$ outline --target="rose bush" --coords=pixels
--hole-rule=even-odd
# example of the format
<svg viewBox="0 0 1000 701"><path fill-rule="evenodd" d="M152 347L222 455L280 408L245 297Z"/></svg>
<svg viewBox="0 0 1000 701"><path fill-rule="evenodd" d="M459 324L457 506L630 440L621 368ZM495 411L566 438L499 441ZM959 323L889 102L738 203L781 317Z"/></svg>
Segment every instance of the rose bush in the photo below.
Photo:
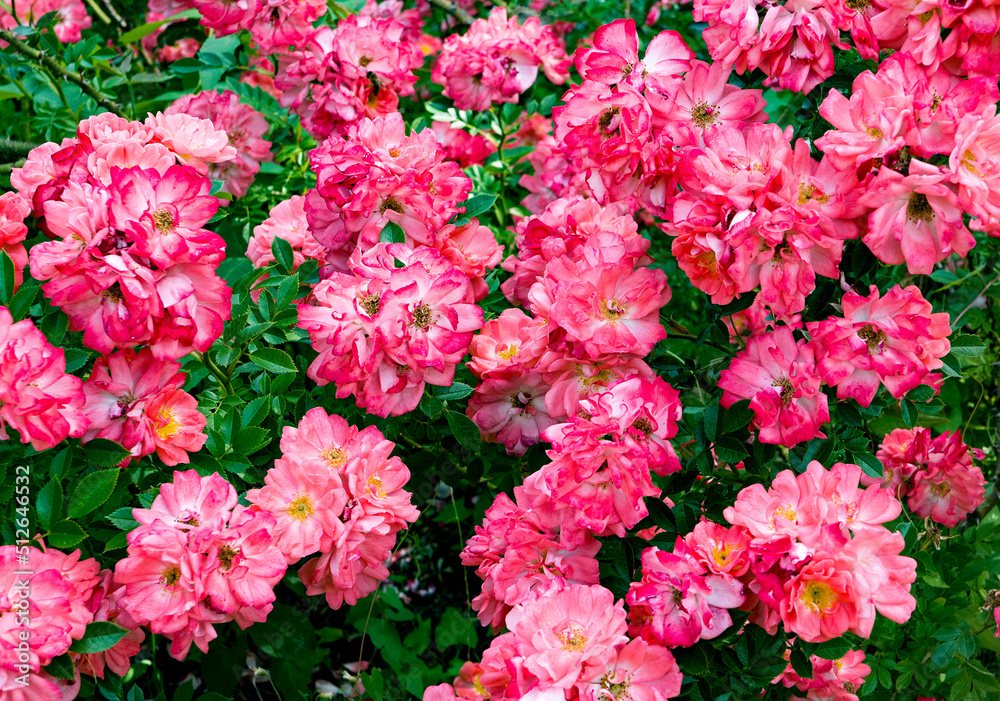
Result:
<svg viewBox="0 0 1000 701"><path fill-rule="evenodd" d="M1000 151L999 25L989 4L848 2L641 4L538 0L527 6L472 1L150 0L148 7L106 0L25 0L0 6L0 502L0 701L298 699L557 701L991 699L1000 694L1000 512L998 498Z"/></svg>

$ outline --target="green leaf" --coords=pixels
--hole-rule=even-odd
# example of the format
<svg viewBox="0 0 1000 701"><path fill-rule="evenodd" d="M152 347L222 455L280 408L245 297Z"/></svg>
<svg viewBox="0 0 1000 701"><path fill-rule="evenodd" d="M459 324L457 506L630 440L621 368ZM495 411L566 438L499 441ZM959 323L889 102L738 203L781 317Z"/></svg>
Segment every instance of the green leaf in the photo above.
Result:
<svg viewBox="0 0 1000 701"><path fill-rule="evenodd" d="M118 479L119 470L111 469L96 472L85 476L78 484L69 502L68 514L72 519L88 514L106 502L113 491Z"/></svg>
<svg viewBox="0 0 1000 701"><path fill-rule="evenodd" d="M234 451L239 454L245 456L251 455L259 450L269 442L269 430L259 427L245 427L238 434L233 444Z"/></svg>
<svg viewBox="0 0 1000 701"><path fill-rule="evenodd" d="M643 500L645 504L654 524L669 534L677 533L676 517L668 505L660 499L652 497L647 497Z"/></svg>
<svg viewBox="0 0 1000 701"><path fill-rule="evenodd" d="M270 396L261 396L250 401L243 410L241 416L241 424L244 428L258 425L265 419L270 410Z"/></svg>
<svg viewBox="0 0 1000 701"><path fill-rule="evenodd" d="M715 442L718 432L720 416L720 406L713 403L706 407L703 413L705 429L705 434L709 441Z"/></svg>
<svg viewBox="0 0 1000 701"><path fill-rule="evenodd" d="M818 644L814 654L819 657L826 660L837 660L845 656L852 648L850 643L840 638L838 638Z"/></svg>
<svg viewBox="0 0 1000 701"><path fill-rule="evenodd" d="M279 349L266 347L250 353L249 356L252 361L262 368L268 371L279 374L284 373L293 373L297 371L291 356Z"/></svg>
<svg viewBox="0 0 1000 701"><path fill-rule="evenodd" d="M291 274L282 281L276 292L276 303L278 310L287 308L298 295L299 285L299 279L297 274Z"/></svg>
<svg viewBox="0 0 1000 701"><path fill-rule="evenodd" d="M719 308L718 312L719 316L727 316L748 309L753 303L756 298L754 294L743 294L743 296L734 300L727 304Z"/></svg>
<svg viewBox="0 0 1000 701"><path fill-rule="evenodd" d="M478 642L477 637L477 626L474 621L461 613L457 609L449 607L445 611L434 633L434 639L438 648L442 650L455 646L475 648Z"/></svg>
<svg viewBox="0 0 1000 701"><path fill-rule="evenodd" d="M714 451L720 460L730 465L735 465L744 459L749 455L745 444L739 440L731 436L723 436L714 446Z"/></svg>
<svg viewBox="0 0 1000 701"><path fill-rule="evenodd" d="M464 203L465 211L462 216L469 219L476 217L489 210L493 207L497 199L497 195L490 193L473 195Z"/></svg>
<svg viewBox="0 0 1000 701"><path fill-rule="evenodd" d="M424 394L419 403L419 407L424 414L429 418L433 420L439 417L444 409L444 405L442 401L435 396L428 394Z"/></svg>
<svg viewBox="0 0 1000 701"><path fill-rule="evenodd" d="M40 288L37 284L33 282L25 281L25 284L20 287L8 304L8 308L14 321L19 321L25 318Z"/></svg>
<svg viewBox="0 0 1000 701"><path fill-rule="evenodd" d="M813 675L813 667L810 660L800 648L796 647L792 649L790 656L790 662L796 674L805 679L811 679Z"/></svg>
<svg viewBox="0 0 1000 701"><path fill-rule="evenodd" d="M744 399L736 402L726 409L723 421L723 433L729 433L740 430L747 426L754 416L755 412L749 408L750 403L750 399Z"/></svg>
<svg viewBox="0 0 1000 701"><path fill-rule="evenodd" d="M937 668L942 667L953 659L958 648L958 640L952 640L941 643L937 646L933 652L931 659L932 667Z"/></svg>
<svg viewBox="0 0 1000 701"><path fill-rule="evenodd" d="M950 339L952 355L968 357L975 357L981 355L985 349L985 344L979 337L969 334L958 334Z"/></svg>
<svg viewBox="0 0 1000 701"><path fill-rule="evenodd" d="M419 655L426 651L429 645L431 628L431 621L425 618L421 620L417 628L412 631L404 638L403 643L406 649L415 655Z"/></svg>
<svg viewBox="0 0 1000 701"><path fill-rule="evenodd" d="M56 679L73 680L75 676L74 664L68 653L66 653L53 659L49 663L43 670Z"/></svg>
<svg viewBox="0 0 1000 701"><path fill-rule="evenodd" d="M87 536L86 532L76 523L70 520L65 520L58 523L54 524L50 530L48 541L51 546L58 548L71 548L77 545L84 540Z"/></svg>
<svg viewBox="0 0 1000 701"><path fill-rule="evenodd" d="M86 461L99 467L108 468L115 467L130 455L130 451L120 444L112 440L101 438L95 438L82 445L84 457Z"/></svg>
<svg viewBox="0 0 1000 701"><path fill-rule="evenodd" d="M165 24L190 18L198 18L200 14L197 9L192 8L176 14L168 18L144 24L121 35L119 39L119 44L123 46L131 44L151 34Z"/></svg>
<svg viewBox="0 0 1000 701"><path fill-rule="evenodd" d="M926 385L919 385L906 394L906 398L914 402L926 402L935 396L936 393L933 387Z"/></svg>
<svg viewBox="0 0 1000 701"><path fill-rule="evenodd" d="M114 535L105 543L104 552L107 553L115 550L127 548L127 540L128 532L121 532Z"/></svg>
<svg viewBox="0 0 1000 701"><path fill-rule="evenodd" d="M71 652L91 654L106 651L112 647L130 632L129 631L109 621L95 621L87 624L83 639L73 641L70 647Z"/></svg>
<svg viewBox="0 0 1000 701"><path fill-rule="evenodd" d="M450 410L445 413L447 422L452 433L460 445L474 452L478 452L480 447L481 439L480 431L476 424L464 414Z"/></svg>
<svg viewBox="0 0 1000 701"><path fill-rule="evenodd" d="M945 375L952 377L959 377L962 375L960 362L956 356L952 354L948 354L942 358L943 365L942 370Z"/></svg>
<svg viewBox="0 0 1000 701"><path fill-rule="evenodd" d="M381 670L374 667L370 673L363 673L359 675L359 679L365 690L365 695L373 701L383 701L384 695L384 682Z"/></svg>
<svg viewBox="0 0 1000 701"><path fill-rule="evenodd" d="M10 301L14 293L15 279L15 271L14 264L11 258L5 250L0 250L0 304L6 306Z"/></svg>
<svg viewBox="0 0 1000 701"><path fill-rule="evenodd" d="M455 382L449 387L435 391L434 396L438 399L444 401L458 400L468 396L473 393L473 388L461 382Z"/></svg>
<svg viewBox="0 0 1000 701"><path fill-rule="evenodd" d="M904 397L900 402L902 419L907 426L911 428L915 425L918 415L915 404Z"/></svg>
<svg viewBox="0 0 1000 701"><path fill-rule="evenodd" d="M405 233L401 227L396 222L388 221L383 228L380 235L380 242L385 243L405 243Z"/></svg>
<svg viewBox="0 0 1000 701"><path fill-rule="evenodd" d="M105 517L119 529L125 531L131 531L139 525L133 515L133 511L132 507L121 507Z"/></svg>
<svg viewBox="0 0 1000 701"><path fill-rule="evenodd" d="M853 456L864 473L871 477L881 480L884 475L884 466L874 455L854 453Z"/></svg>
<svg viewBox="0 0 1000 701"><path fill-rule="evenodd" d="M194 679L189 679L182 684L178 686L173 696L172 701L191 701L194 693ZM201 695L200 700L207 698Z"/></svg>
<svg viewBox="0 0 1000 701"><path fill-rule="evenodd" d="M37 517L43 528L50 529L51 525L61 517L63 498L62 488L58 480L53 478L38 492L35 504Z"/></svg>
<svg viewBox="0 0 1000 701"><path fill-rule="evenodd" d="M942 269L940 270L936 270L931 273L930 278L936 282L945 284L957 281L959 278L954 272Z"/></svg>
<svg viewBox="0 0 1000 701"><path fill-rule="evenodd" d="M288 241L276 235L272 242L271 251L281 272L287 275L291 272L294 266L294 257L291 245Z"/></svg>

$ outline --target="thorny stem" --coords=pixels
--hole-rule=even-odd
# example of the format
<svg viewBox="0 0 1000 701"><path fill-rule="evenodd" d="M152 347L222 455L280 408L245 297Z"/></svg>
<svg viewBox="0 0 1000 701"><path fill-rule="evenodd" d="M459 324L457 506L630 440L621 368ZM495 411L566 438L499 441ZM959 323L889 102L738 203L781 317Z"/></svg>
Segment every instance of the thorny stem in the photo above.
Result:
<svg viewBox="0 0 1000 701"><path fill-rule="evenodd" d="M39 144L28 142L0 138L0 155L27 156L32 149L36 148Z"/></svg>
<svg viewBox="0 0 1000 701"><path fill-rule="evenodd" d="M0 30L0 37L10 45L19 53L35 61L53 73L56 80L65 79L76 84L101 107L119 116L124 117L121 106L100 92L84 79L82 75L68 69L52 58L40 51L29 46L8 30Z"/></svg>

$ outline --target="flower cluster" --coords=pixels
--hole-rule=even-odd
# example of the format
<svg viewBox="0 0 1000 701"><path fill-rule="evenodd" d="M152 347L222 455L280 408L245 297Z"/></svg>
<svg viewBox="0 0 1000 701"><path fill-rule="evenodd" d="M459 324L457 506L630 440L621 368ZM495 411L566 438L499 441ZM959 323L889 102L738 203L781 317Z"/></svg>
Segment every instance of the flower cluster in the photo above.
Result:
<svg viewBox="0 0 1000 701"><path fill-rule="evenodd" d="M880 261L894 265L905 264L911 274L929 274L937 263L954 253L964 258L976 241L963 222L963 212L973 217L972 228L995 234L1000 232L1000 180L996 174L1000 156L1000 142L994 135L1000 127L995 105L1000 98L996 83L987 77L961 79L940 68L933 70L921 65L909 54L897 53L884 60L874 75L869 70L856 77L850 99L833 90L820 105L820 114L835 127L815 142L838 172L850 179L858 175L862 221L868 220L862 239Z"/></svg>
<svg viewBox="0 0 1000 701"><path fill-rule="evenodd" d="M87 624L94 620L94 612L87 606L100 583L98 562L91 558L81 561L79 549L68 555L56 550L3 544L0 548L0 698L39 701L70 700L79 692L79 677L72 683L50 676L43 668L56 658L66 653L73 641L83 638Z"/></svg>
<svg viewBox="0 0 1000 701"><path fill-rule="evenodd" d="M854 190L857 180L849 173L835 173L827 161L816 163L803 139L791 146L791 131L769 123L738 127L721 125L705 130L701 146L692 147L683 154L679 180L682 190L673 204L672 221L663 228L675 237L671 248L680 265L696 287L710 295L715 304L724 304L760 286L760 300L778 315L790 315L804 310L806 297L816 288L816 274L837 279L844 240L856 237Z"/></svg>
<svg viewBox="0 0 1000 701"><path fill-rule="evenodd" d="M626 615L622 601L615 601L613 594L599 585L576 584L557 578L534 590L506 616L507 632L493 639L480 664L469 671L475 683L473 689L461 688L462 697L475 701L503 701L523 698L574 699L623 698L623 692L641 701L662 701L679 695L682 675L669 649L640 639L630 639L626 632ZM426 689L424 701L446 701L457 698L460 678L454 687L446 684Z"/></svg>
<svg viewBox="0 0 1000 701"><path fill-rule="evenodd" d="M787 688L795 687L805 697L793 696L788 701L858 701L857 691L871 672L871 668L864 663L865 653L858 650L850 650L841 658L834 660L827 660L813 654L809 659L814 673L811 678L803 678L798 675L790 664L774 683L780 682Z"/></svg>
<svg viewBox="0 0 1000 701"><path fill-rule="evenodd" d="M416 77L413 71L422 65L423 55L411 37L408 27L391 14L359 14L342 19L336 27L322 26L314 30L292 50L280 54L274 83L279 92L279 102L300 116L304 128L317 140L333 135L347 137L363 118L385 117L397 113L400 98L413 94Z"/></svg>
<svg viewBox="0 0 1000 701"><path fill-rule="evenodd" d="M217 636L214 625L234 620L243 628L266 619L275 598L273 588L286 572L286 558L274 542L275 518L268 513L238 505L236 489L217 473L202 478L192 470L174 473L173 481L162 484L150 508L133 508L133 515L140 525L128 533L128 555L116 564L114 579L124 590L118 604L134 621L171 640L170 655L183 660L193 643L205 653L209 642Z"/></svg>
<svg viewBox="0 0 1000 701"><path fill-rule="evenodd" d="M716 638L733 624L728 609L736 608L745 603L744 585L737 577L745 574L749 566L746 535L738 529L728 529L707 521L701 521L686 538L678 537L673 552L667 552L655 547L645 549L641 555L642 579L631 584L626 600L629 605L630 635L669 647L690 646L699 640Z"/></svg>
<svg viewBox="0 0 1000 701"><path fill-rule="evenodd" d="M734 506L725 508L724 517L747 535L745 551L750 566L743 578L752 620L773 634L779 624L808 643L834 639L849 631L867 639L871 633L877 612L898 624L908 620L917 603L909 591L916 577L916 561L900 555L905 543L903 537L881 525L900 515L902 505L889 491L874 485L860 489L861 467L838 463L829 470L813 460L799 476L788 470L779 473L769 488L756 483L740 491ZM720 544L727 558L733 557L735 538Z"/></svg>
<svg viewBox="0 0 1000 701"><path fill-rule="evenodd" d="M554 35L551 27L542 25L537 17L529 17L522 25L516 17L508 18L505 7L495 7L486 19L476 19L464 35L453 34L446 39L432 73L432 81L444 86L444 95L454 100L457 109L483 111L494 104L514 102L535 83L540 68L551 82L560 85L568 78L569 61L562 41Z"/></svg>
<svg viewBox="0 0 1000 701"><path fill-rule="evenodd" d="M53 239L35 245L30 252L32 276L46 281L41 290L69 316L70 329L84 331L83 344L104 354L148 344L158 359L176 359L193 350L206 351L220 334L230 312L231 292L215 271L226 253L223 238L203 228L219 208L218 200L210 194L209 167L235 158L236 150L210 121L183 114L151 115L143 122L133 122L105 113L80 122L76 137L36 147L10 177L13 185L30 200L41 229Z"/></svg>
<svg viewBox="0 0 1000 701"><path fill-rule="evenodd" d="M61 348L53 347L29 318L15 323L7 307L0 307L0 439L10 440L6 427L17 429L23 443L30 442L33 448L40 451L50 448L69 436L80 437L87 428L88 419L84 412L85 399L80 379L66 373L65 351Z"/></svg>
<svg viewBox="0 0 1000 701"><path fill-rule="evenodd" d="M903 53L910 53L922 64L934 70L941 66L955 75L980 76L995 76L1000 70L1000 54L997 50L996 38L1000 30L1000 19L992 2L977 0L956 4L933 0L912 4L898 0L877 0L869 6L858 9L859 21L867 15L880 49L896 49Z"/></svg>
<svg viewBox="0 0 1000 701"><path fill-rule="evenodd" d="M230 145L236 149L236 157L229 161L210 165L208 174L211 179L223 182L221 190L232 194L234 198L240 198L246 194L260 168L260 162L270 162L273 157L270 151L271 143L263 138L269 128L267 122L262 114L248 105L241 103L238 95L226 90L221 93L209 91L186 95L176 100L165 110L163 114L184 114L211 121L216 129L227 134Z"/></svg>
<svg viewBox="0 0 1000 701"><path fill-rule="evenodd" d="M91 28L92 22L83 0L21 0L17 3L4 4L4 9L0 9L0 28L10 30L23 26L31 26L46 14L52 12L56 13L57 19L52 28L57 39L64 43L74 43L82 40L82 30Z"/></svg>
<svg viewBox="0 0 1000 701"><path fill-rule="evenodd" d="M482 591L471 602L484 626L491 626L494 632L499 631L513 607L525 601L532 591L559 577L568 583L597 584L599 580L596 555L601 545L590 532L578 528L570 521L560 521L555 510L531 508L531 488L520 486L514 489L515 502L501 492L486 512L483 525L475 527L475 535L469 539L461 555L463 565L476 567L476 573L483 581Z"/></svg>
<svg viewBox="0 0 1000 701"><path fill-rule="evenodd" d="M265 476L265 486L246 493L254 511L268 514L275 524L272 530L275 544L289 565L316 552L321 553L303 564L298 574L310 595L324 594L330 606L338 609L345 601L351 605L373 591L389 575L384 563L389 559L399 531L420 515L410 502L410 493L403 489L411 474L399 458L389 456L395 446L373 425L360 431L338 415L329 415L320 407L308 411L297 426L285 426L280 443L282 454Z"/></svg>
<svg viewBox="0 0 1000 701"><path fill-rule="evenodd" d="M129 349L98 358L87 381L82 385L86 401L83 411L89 423L80 443L97 438L113 440L125 447L130 453L119 466L155 452L164 463L171 466L189 462L188 452L199 451L208 437L203 431L208 420L198 410L197 400L182 389L187 374L179 372L180 362L157 360L148 347L137 352Z"/></svg>
<svg viewBox="0 0 1000 701"><path fill-rule="evenodd" d="M862 480L864 484L876 483L891 491L900 499L906 498L908 507L917 516L930 519L948 527L955 527L983 502L985 493L985 481L981 470L972 464L973 455L981 459L982 452L963 443L960 432L946 432L933 438L930 429L919 427L912 429L897 429L886 435L876 455L883 465L884 472L882 481L863 476Z"/></svg>
<svg viewBox="0 0 1000 701"><path fill-rule="evenodd" d="M662 379L633 376L619 381L580 401L580 411L563 423L547 428L542 436L554 446L546 453L551 460L524 482L538 493L531 501L537 507L544 505L562 511L561 518L598 535L623 535L648 514L643 497L659 497L661 492L652 482L651 473L665 475L679 470L681 466L668 439L675 435L682 410L678 392Z"/></svg>
<svg viewBox="0 0 1000 701"><path fill-rule="evenodd" d="M310 229L317 240L328 249L327 260L332 270L346 271L348 258L358 248L364 253L380 240L383 229L391 222L401 227L407 245L436 248L471 278L481 278L487 269L499 263L501 251L491 232L475 220L462 227L446 226L447 221L463 210L460 204L472 189L471 180L462 173L457 163L445 160L445 152L429 128L407 135L402 116L395 113L384 118L362 119L348 139L332 136L311 153L311 166L317 177L317 186L306 194L305 210ZM477 290L485 296L485 284L476 282Z"/></svg>
<svg viewBox="0 0 1000 701"><path fill-rule="evenodd" d="M483 327L483 312L474 302L473 288L468 278L436 250L425 246L415 250L403 244L379 243L362 255L360 247L351 255L349 273L335 272L314 287L311 304L299 305L299 326L308 331L313 346L319 353L307 372L318 384L336 383L338 398L355 394L358 406L380 416L403 414L416 408L427 384L451 386L455 368L465 354L475 331Z"/></svg>
<svg viewBox="0 0 1000 701"><path fill-rule="evenodd" d="M819 428L830 420L827 395L821 389L822 380L817 370L816 357L816 345L813 341L796 340L790 327L779 326L771 332L752 336L746 342L746 347L736 355L727 369L722 371L718 384L723 391L721 405L727 409L739 400L748 399L755 414L750 427L759 430L759 441L791 447L815 437L825 437Z"/></svg>
<svg viewBox="0 0 1000 701"><path fill-rule="evenodd" d="M635 194L640 204L651 213L667 217L677 175L677 158L687 146L698 143L706 126L739 126L767 119L761 110L765 104L760 91L746 91L727 84L729 73L721 62L711 66L694 60L694 54L675 31L662 32L650 42L640 62L635 21L621 19L599 28L594 35L592 47L580 47L573 58L583 84L571 88L553 110L555 146L587 175L587 185L603 202L624 200Z"/></svg>
<svg viewBox="0 0 1000 701"><path fill-rule="evenodd" d="M867 8L873 8L877 3L862 5L841 0L795 0L782 4L772 4L755 0L740 2L732 0L694 0L694 19L708 24L704 37L714 61L734 66L740 74L759 68L769 77L764 84L807 93L835 73L834 48L845 49L855 47L863 59L877 59L879 48ZM848 44L840 38L841 31L849 34L852 41Z"/></svg>
<svg viewBox="0 0 1000 701"><path fill-rule="evenodd" d="M200 15L200 24L219 36L231 35L243 30L248 30L258 50L264 54L287 50L291 47L299 46L309 38L314 31L312 24L327 12L327 4L321 0L149 0L149 13L165 18L187 9L197 9Z"/></svg>
<svg viewBox="0 0 1000 701"><path fill-rule="evenodd" d="M917 287L912 285L904 289L897 285L881 296L873 284L868 298L849 290L842 299L843 317L832 317L806 325L816 348L817 369L824 382L837 388L838 399L852 397L863 406L870 406L881 382L897 400L917 386L926 383L936 389L941 385L941 375L930 372L943 366L942 358L949 353L951 328L948 313L933 313L931 304L925 300Z"/></svg>
<svg viewBox="0 0 1000 701"><path fill-rule="evenodd" d="M649 242L638 234L636 222L616 205L602 207L591 199L573 197L552 201L541 214L519 221L514 232L519 254L504 261L503 267L514 274L500 287L511 302L528 306L534 318L517 309L505 310L498 319L491 320L472 343L470 369L481 381L470 401L468 413L488 440L504 443L510 453L522 454L551 424L579 413L581 400L623 378L638 374L651 380L653 373L641 359L667 334L659 321L659 311L671 296L664 272L647 267ZM666 425L661 423L657 429L667 438Z"/></svg>

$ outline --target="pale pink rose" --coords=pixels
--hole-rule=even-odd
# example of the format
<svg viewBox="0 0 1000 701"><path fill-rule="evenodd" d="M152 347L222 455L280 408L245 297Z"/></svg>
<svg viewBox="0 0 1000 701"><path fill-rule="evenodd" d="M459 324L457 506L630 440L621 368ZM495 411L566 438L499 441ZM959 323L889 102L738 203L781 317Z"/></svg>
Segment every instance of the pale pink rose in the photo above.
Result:
<svg viewBox="0 0 1000 701"><path fill-rule="evenodd" d="M615 600L612 593L599 585L572 584L556 579L543 588L536 589L528 600L514 607L505 621L523 657L523 665L544 687L567 690L603 671L618 645L627 642L624 603Z"/></svg>
<svg viewBox="0 0 1000 701"><path fill-rule="evenodd" d="M27 234L27 228L24 223L25 218L31 213L31 204L24 196L17 192L7 192L0 196L0 250L6 253L12 260L14 267L14 291L16 292L23 281L23 271L28 262L28 254L22 242Z"/></svg>
<svg viewBox="0 0 1000 701"><path fill-rule="evenodd" d="M671 653L665 648L636 638L618 649L616 656L608 662L604 672L585 683L578 685L580 696L584 701L596 701L610 697L617 698L618 690L624 686L630 698L636 701L663 701L680 695L682 675Z"/></svg>
<svg viewBox="0 0 1000 701"><path fill-rule="evenodd" d="M261 621L271 609L275 596L273 588L284 575L287 567L284 554L275 544L272 532L276 526L274 518L270 513L237 505L225 529L214 534L205 552L202 575L205 596L204 605L214 611L233 614L235 620L245 629L247 622ZM257 609L256 613L244 609Z"/></svg>
<svg viewBox="0 0 1000 701"><path fill-rule="evenodd" d="M468 350L472 359L467 365L478 378L492 377L494 373L500 373L514 366L525 369L532 368L547 348L548 338L548 328L544 319L533 319L517 308L504 310L499 317L486 322L481 332L472 339Z"/></svg>
<svg viewBox="0 0 1000 701"><path fill-rule="evenodd" d="M924 450L914 455L916 468L911 474L912 486L908 493L907 505L918 517L929 518L950 528L956 526L983 502L986 482L980 469L972 464L969 446L963 443L959 432L947 432L927 442Z"/></svg>
<svg viewBox="0 0 1000 701"><path fill-rule="evenodd" d="M236 158L221 165L214 165L208 175L214 180L224 180L222 190L233 194L235 199L245 195L260 168L260 163L272 161L273 157L270 151L271 143L263 138L269 128L267 121L261 113L240 101L236 94L226 90L221 93L209 91L183 96L177 99L165 110L164 114L181 113L212 121L216 128L224 131L229 138L229 142L236 150Z"/></svg>
<svg viewBox="0 0 1000 701"><path fill-rule="evenodd" d="M182 162L192 166L202 175L208 175L210 164L217 164L232 160L237 156L237 149L230 144L229 138L225 131L216 128L210 120L182 114L165 114L159 112L155 115L151 115L143 122L153 132L153 141L164 145L177 155Z"/></svg>
<svg viewBox="0 0 1000 701"><path fill-rule="evenodd" d="M90 376L83 387L86 398L85 412L90 424L81 441L85 443L98 437L118 442L130 451L120 466L155 452L168 466L190 461L186 451L197 452L208 437L203 431L207 418L198 411L196 399L182 390L186 375L180 372L180 363L155 359L150 349L146 348L137 353L130 349L99 358L95 363Z"/></svg>
<svg viewBox="0 0 1000 701"><path fill-rule="evenodd" d="M164 482L160 487L160 491L149 509L133 508L133 516L142 525L154 527L158 520L163 526L184 531L199 529L220 530L228 522L232 509L237 505L237 496L235 488L217 473L202 478L195 470L175 471L171 482Z"/></svg>

